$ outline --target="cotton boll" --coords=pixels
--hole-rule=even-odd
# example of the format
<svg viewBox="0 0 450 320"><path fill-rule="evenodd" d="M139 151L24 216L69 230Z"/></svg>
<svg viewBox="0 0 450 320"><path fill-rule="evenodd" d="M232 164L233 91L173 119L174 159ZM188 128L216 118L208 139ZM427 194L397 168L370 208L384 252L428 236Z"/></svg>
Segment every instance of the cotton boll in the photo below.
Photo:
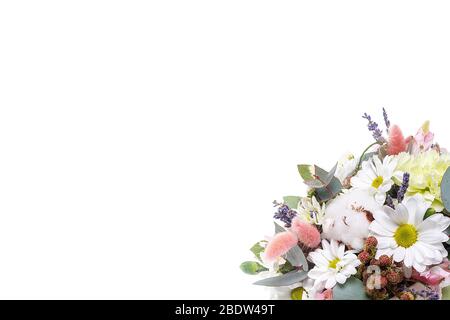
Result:
<svg viewBox="0 0 450 320"><path fill-rule="evenodd" d="M361 250L363 247L364 241L367 237L369 232L368 228L373 218L372 213L382 208L365 190L350 189L350 191L337 197L329 203L325 211L325 215L323 227L323 237L329 240L333 239L344 243L350 246L354 249Z"/></svg>

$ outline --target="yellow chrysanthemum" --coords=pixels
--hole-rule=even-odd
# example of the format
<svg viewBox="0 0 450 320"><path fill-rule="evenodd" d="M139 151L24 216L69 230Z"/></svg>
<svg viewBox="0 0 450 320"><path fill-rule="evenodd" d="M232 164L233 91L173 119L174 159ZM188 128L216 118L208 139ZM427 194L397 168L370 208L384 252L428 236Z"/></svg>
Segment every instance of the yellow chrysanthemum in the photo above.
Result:
<svg viewBox="0 0 450 320"><path fill-rule="evenodd" d="M406 153L402 153L398 155L398 164L396 170L410 173L409 187L406 196L412 196L416 194L421 194L427 202L429 202L434 209L439 212L443 210L443 204L441 198L440 185L445 172L450 166L450 154L440 154L434 150L429 150L429 151L413 155ZM399 184L402 182L397 180L396 183Z"/></svg>

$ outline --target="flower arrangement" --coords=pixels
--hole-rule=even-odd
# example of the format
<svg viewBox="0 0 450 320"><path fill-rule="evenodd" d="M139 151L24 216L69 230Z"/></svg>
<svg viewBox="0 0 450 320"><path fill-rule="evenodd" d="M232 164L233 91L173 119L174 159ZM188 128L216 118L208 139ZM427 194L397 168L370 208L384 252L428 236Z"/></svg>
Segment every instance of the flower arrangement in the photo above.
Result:
<svg viewBox="0 0 450 320"><path fill-rule="evenodd" d="M285 196L282 202L274 201L275 235L259 242L251 248L256 260L241 263L241 268L246 274L259 275L260 279L254 284L269 287L274 299L312 300L357 300L370 299L431 300L450 299L449 227L450 223L450 154L437 144L427 122L414 135L405 138L399 126L391 124L384 108L383 111L385 131L367 114L363 116L375 141L359 157L349 154L344 156L331 170L327 171L316 165L298 165L298 172L308 188L307 196Z"/></svg>

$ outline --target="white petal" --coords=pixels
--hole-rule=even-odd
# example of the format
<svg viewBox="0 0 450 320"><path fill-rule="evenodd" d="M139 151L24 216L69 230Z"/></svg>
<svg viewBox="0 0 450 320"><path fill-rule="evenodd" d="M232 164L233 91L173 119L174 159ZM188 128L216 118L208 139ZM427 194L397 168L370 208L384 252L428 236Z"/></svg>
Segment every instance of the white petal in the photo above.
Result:
<svg viewBox="0 0 450 320"><path fill-rule="evenodd" d="M308 277L312 279L317 279L321 276L322 276L324 272L318 268L314 267L316 268L311 269L308 273Z"/></svg>
<svg viewBox="0 0 450 320"><path fill-rule="evenodd" d="M336 280L334 276L329 278L328 279L326 282L325 287L326 289L330 289L334 287L336 284Z"/></svg>
<svg viewBox="0 0 450 320"><path fill-rule="evenodd" d="M393 232L388 230L383 226L376 220L369 225L369 230L374 233L380 236L391 237L393 236Z"/></svg>
<svg viewBox="0 0 450 320"><path fill-rule="evenodd" d="M316 251L315 252L311 252L308 256L313 263L318 266L328 266L329 262L323 255Z"/></svg>
<svg viewBox="0 0 450 320"><path fill-rule="evenodd" d="M385 211L380 210L376 210L373 214L374 219L383 226L383 227L391 232L395 232L397 230L398 226ZM395 215L395 211L391 211L394 212L391 214Z"/></svg>
<svg viewBox="0 0 450 320"><path fill-rule="evenodd" d="M340 273L339 273L337 274L336 275L336 281L341 284L344 284L346 282L347 278L344 274Z"/></svg>
<svg viewBox="0 0 450 320"><path fill-rule="evenodd" d="M412 267L414 254L414 249L412 249L412 247L405 249L405 254L404 263L406 267Z"/></svg>
<svg viewBox="0 0 450 320"><path fill-rule="evenodd" d="M383 205L386 199L386 194L383 192L377 192L375 195L375 200L378 204Z"/></svg>
<svg viewBox="0 0 450 320"><path fill-rule="evenodd" d="M449 237L443 233L436 230L436 232L429 231L427 232L419 233L419 235L418 240L421 241L428 243L440 243L448 241Z"/></svg>
<svg viewBox="0 0 450 320"><path fill-rule="evenodd" d="M393 258L395 262L402 262L405 257L405 248L401 247L399 247L394 250Z"/></svg>
<svg viewBox="0 0 450 320"><path fill-rule="evenodd" d="M401 204L400 203L397 207L396 211L395 209L395 214L391 216L391 219L398 225L404 224L408 222L409 216L408 209L405 205Z"/></svg>
<svg viewBox="0 0 450 320"><path fill-rule="evenodd" d="M338 243L335 239L331 240L331 252L334 257L337 257L338 255Z"/></svg>

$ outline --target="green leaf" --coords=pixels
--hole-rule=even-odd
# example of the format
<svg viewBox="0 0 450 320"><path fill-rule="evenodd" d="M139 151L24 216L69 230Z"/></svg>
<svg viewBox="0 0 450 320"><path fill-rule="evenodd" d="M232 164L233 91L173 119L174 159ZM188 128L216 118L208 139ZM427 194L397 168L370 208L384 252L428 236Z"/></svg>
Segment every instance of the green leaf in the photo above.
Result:
<svg viewBox="0 0 450 320"><path fill-rule="evenodd" d="M337 167L337 163L330 172L328 172L321 168L315 165L307 165L303 164L297 166L300 174L303 179L305 184L312 188L320 188L324 187L329 184L334 176Z"/></svg>
<svg viewBox="0 0 450 320"><path fill-rule="evenodd" d="M365 292L365 288L363 282L355 277L351 276L343 285L337 284L333 289L333 299L336 300L369 300L369 299Z"/></svg>
<svg viewBox="0 0 450 320"><path fill-rule="evenodd" d="M450 300L450 286L449 286L442 288L442 300Z"/></svg>
<svg viewBox="0 0 450 320"><path fill-rule="evenodd" d="M283 202L291 209L297 209L298 205L298 204L300 201L300 197L296 196L287 196L283 197Z"/></svg>
<svg viewBox="0 0 450 320"><path fill-rule="evenodd" d="M333 198L338 195L341 191L342 189L342 185L340 181L336 178L334 176L330 183L326 187L317 189L315 195L319 202L324 202L329 200Z"/></svg>
<svg viewBox="0 0 450 320"><path fill-rule="evenodd" d="M298 283L305 279L307 276L307 272L303 271L294 271L278 276L261 280L254 283L256 285L267 286L272 287L289 286L293 284Z"/></svg>
<svg viewBox="0 0 450 320"><path fill-rule="evenodd" d="M431 208L427 209L426 213L425 211L424 219L426 219L436 213L436 210L434 208L430 207Z"/></svg>
<svg viewBox="0 0 450 320"><path fill-rule="evenodd" d="M283 227L278 224L279 223L274 222L275 228L275 232L276 234L279 233L286 231Z"/></svg>
<svg viewBox="0 0 450 320"><path fill-rule="evenodd" d="M293 266L298 267L302 267L303 271L308 271L308 264L306 258L304 254L298 245L296 245L287 252L286 256L286 260L290 262Z"/></svg>
<svg viewBox="0 0 450 320"><path fill-rule="evenodd" d="M247 262L243 262L240 266L240 269L245 273L251 275L255 275L263 271L265 271L269 270L257 262L253 261L245 261Z"/></svg>
<svg viewBox="0 0 450 320"><path fill-rule="evenodd" d="M443 204L447 211L450 211L450 167L449 167L444 174L444 175L441 182L441 196Z"/></svg>
<svg viewBox="0 0 450 320"><path fill-rule="evenodd" d="M295 270L297 269L288 261L286 261L283 265L279 267L278 272L285 274Z"/></svg>
<svg viewBox="0 0 450 320"><path fill-rule="evenodd" d="M319 187L321 186L320 182L317 181L317 183L320 183L316 186L313 186L308 183L316 183L315 176L314 178L315 173L315 169L314 166L305 164L302 164L297 166L299 174L307 185L314 188L315 187Z"/></svg>
<svg viewBox="0 0 450 320"><path fill-rule="evenodd" d="M261 261L261 257L260 256L263 251L264 253L265 248L260 244L264 241L260 241L251 247L250 250L255 256L257 258Z"/></svg>
<svg viewBox="0 0 450 320"><path fill-rule="evenodd" d="M291 291L291 299L294 300L302 300L302 298L304 290L302 287L298 287L300 288L296 288Z"/></svg>

